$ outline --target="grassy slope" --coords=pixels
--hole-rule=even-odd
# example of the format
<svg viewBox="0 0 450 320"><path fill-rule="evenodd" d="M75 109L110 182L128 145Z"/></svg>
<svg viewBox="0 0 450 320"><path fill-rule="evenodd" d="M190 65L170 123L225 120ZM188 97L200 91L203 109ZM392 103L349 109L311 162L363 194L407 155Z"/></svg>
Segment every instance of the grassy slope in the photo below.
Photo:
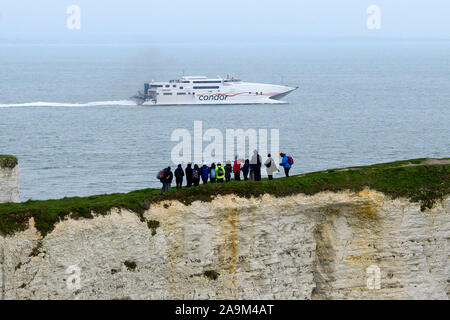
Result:
<svg viewBox="0 0 450 320"><path fill-rule="evenodd" d="M163 193L158 189L147 189L135 191L125 194L113 194L84 197L65 198L57 200L35 201L29 201L22 203L14 203L0 204L0 233L5 234L10 234L17 230L26 229L29 217L34 217L37 229L44 235L53 229L56 222L72 213L72 218L92 218L91 212L105 214L113 207L127 208L139 214L144 222L142 214L153 203L163 200L177 199L187 205L196 200L209 201L219 194L235 194L242 197L258 196L266 193L276 196L284 196L301 193L310 195L323 191L337 191L346 190L359 191L366 187L382 192L393 197L406 197L415 202L420 202L422 210L432 207L435 201L450 193L450 164L432 165L400 166L410 163L419 164L423 159L409 160L363 167L354 167L343 170L337 169L323 171L269 181L264 178L261 182L247 181L203 185L190 188L184 188L180 191L173 189L167 193Z"/></svg>
<svg viewBox="0 0 450 320"><path fill-rule="evenodd" d="M18 164L18 160L15 156L9 155L4 155L0 154L0 168L13 168Z"/></svg>

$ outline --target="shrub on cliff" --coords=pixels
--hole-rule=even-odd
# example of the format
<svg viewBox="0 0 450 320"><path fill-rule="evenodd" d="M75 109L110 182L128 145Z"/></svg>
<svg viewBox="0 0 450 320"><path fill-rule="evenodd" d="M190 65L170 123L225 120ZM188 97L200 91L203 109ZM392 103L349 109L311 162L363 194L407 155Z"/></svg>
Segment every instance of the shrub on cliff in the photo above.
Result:
<svg viewBox="0 0 450 320"><path fill-rule="evenodd" d="M17 166L18 162L18 161L17 157L10 155L0 155L0 168L11 168L11 169Z"/></svg>

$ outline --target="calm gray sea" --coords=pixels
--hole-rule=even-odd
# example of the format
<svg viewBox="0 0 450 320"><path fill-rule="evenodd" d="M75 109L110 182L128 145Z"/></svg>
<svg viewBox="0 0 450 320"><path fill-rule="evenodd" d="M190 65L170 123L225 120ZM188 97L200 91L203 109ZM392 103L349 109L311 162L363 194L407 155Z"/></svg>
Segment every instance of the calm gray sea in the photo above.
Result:
<svg viewBox="0 0 450 320"><path fill-rule="evenodd" d="M291 44L164 44L142 45L0 45L0 152L19 156L21 169L20 188L22 200L121 192L160 185L155 176L159 168L170 164L170 152L176 143L169 140L175 128L188 128L192 133L194 120L202 120L204 129L213 128L225 129L276 128L280 129L280 147L295 158L294 173L420 157L447 157L450 149L450 42L399 42L369 43L343 42L337 43L310 42ZM291 103L285 105L145 107L135 105L127 99L142 87L144 82L151 79L165 80L179 78L183 72L187 75L225 76L229 74L249 81L298 85L300 89L284 98Z"/></svg>

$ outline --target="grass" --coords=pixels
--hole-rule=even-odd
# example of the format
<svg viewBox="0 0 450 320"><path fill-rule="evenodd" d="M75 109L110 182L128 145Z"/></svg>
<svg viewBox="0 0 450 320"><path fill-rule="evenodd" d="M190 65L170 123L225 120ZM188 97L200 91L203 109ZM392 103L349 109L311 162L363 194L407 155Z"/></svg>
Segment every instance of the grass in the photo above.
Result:
<svg viewBox="0 0 450 320"><path fill-rule="evenodd" d="M218 195L234 194L241 197L256 197L266 194L282 197L300 193L312 195L322 191L338 191L347 190L359 192L366 187L385 193L393 198L404 197L421 204L421 209L431 208L437 201L450 193L450 164L407 166L401 166L410 163L419 164L423 159L408 160L362 167L354 167L344 170L337 169L310 173L302 175L276 179L270 181L264 178L261 182L249 181L232 181L228 183L201 185L197 187L185 188L178 190L174 188L169 192L163 193L158 189L149 189L139 190L124 194L119 193L86 197L75 197L56 200L34 201L0 204L0 234L10 234L27 228L29 218L34 217L36 227L43 236L52 230L57 222L65 218L70 214L73 219L88 218L93 218L92 212L99 214L107 214L110 209L115 207L128 209L137 213L144 223L143 212L149 208L151 204L166 200L178 200L187 205L197 200L204 201L210 201ZM155 221L147 224L152 230L156 229Z"/></svg>
<svg viewBox="0 0 450 320"><path fill-rule="evenodd" d="M148 220L147 223L148 228L151 229L152 235L152 236L156 235L156 229L160 226L160 222L156 220Z"/></svg>
<svg viewBox="0 0 450 320"><path fill-rule="evenodd" d="M10 168L12 169L17 166L18 162L18 161L17 157L10 155L1 155L0 153L0 168Z"/></svg>

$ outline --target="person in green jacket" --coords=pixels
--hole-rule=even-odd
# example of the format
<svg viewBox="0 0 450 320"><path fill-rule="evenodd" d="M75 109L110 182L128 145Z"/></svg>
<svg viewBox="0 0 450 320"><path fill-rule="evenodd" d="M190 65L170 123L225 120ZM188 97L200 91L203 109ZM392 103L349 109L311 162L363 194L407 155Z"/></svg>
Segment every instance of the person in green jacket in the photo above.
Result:
<svg viewBox="0 0 450 320"><path fill-rule="evenodd" d="M218 183L222 183L224 180L225 170L221 165L221 163L218 163L216 168L215 169L217 180Z"/></svg>

